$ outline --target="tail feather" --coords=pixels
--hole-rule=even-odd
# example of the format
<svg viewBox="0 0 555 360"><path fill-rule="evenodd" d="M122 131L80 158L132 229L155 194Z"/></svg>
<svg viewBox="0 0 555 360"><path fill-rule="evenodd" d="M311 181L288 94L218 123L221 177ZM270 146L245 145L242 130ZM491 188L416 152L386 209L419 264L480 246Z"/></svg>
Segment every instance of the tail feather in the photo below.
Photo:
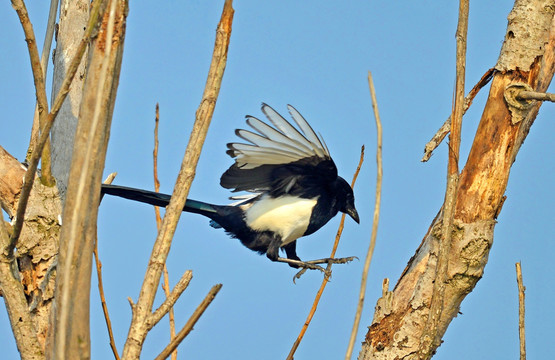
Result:
<svg viewBox="0 0 555 360"><path fill-rule="evenodd" d="M156 192L133 188L115 185L102 184L101 193L124 198L156 206L165 207L170 203L171 195ZM217 211L214 205L194 200L187 199L183 211L194 213L197 213L212 218L217 215Z"/></svg>

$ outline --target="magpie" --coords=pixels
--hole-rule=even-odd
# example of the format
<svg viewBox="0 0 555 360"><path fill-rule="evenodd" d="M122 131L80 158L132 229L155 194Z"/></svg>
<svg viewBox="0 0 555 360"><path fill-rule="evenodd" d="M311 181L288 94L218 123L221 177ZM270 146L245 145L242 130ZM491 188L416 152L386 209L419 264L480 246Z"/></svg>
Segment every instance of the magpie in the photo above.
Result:
<svg viewBox="0 0 555 360"><path fill-rule="evenodd" d="M304 262L296 255L296 239L316 232L339 212L346 213L359 224L359 216L355 207L354 193L351 187L338 173L337 168L322 137L317 135L309 124L293 106L288 105L289 112L298 128L294 126L271 107L263 103L262 111L272 125L251 116L246 116L246 122L254 131L238 129L234 133L245 142L229 143L227 152L236 162L222 174L220 181L221 186L234 192L244 191L249 192L249 196L230 197L238 201L229 205L218 205L187 199L183 211L199 214L211 219L211 225L216 228L222 228L231 236L238 239L246 247L261 254L265 254L270 260L285 262L293 267L316 268L311 264L331 262L335 259L323 259ZM102 193L164 207L169 204L171 195L120 186L103 184ZM285 250L288 259L279 257L279 249Z"/></svg>

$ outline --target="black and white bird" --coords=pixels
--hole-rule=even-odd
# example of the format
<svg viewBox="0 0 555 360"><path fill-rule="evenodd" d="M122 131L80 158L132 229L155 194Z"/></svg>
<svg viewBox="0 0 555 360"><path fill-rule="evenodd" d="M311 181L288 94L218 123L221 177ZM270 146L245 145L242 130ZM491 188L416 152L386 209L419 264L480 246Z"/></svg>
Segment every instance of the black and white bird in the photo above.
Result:
<svg viewBox="0 0 555 360"><path fill-rule="evenodd" d="M213 227L222 228L233 237L239 239L244 246L261 254L265 254L270 260L286 262L295 267L309 267L318 261L302 262L296 254L296 243L298 238L312 234L323 226L339 212L347 213L354 221L359 222L353 191L349 184L338 175L337 168L324 141L293 106L288 105L288 110L298 129L268 105L262 103L262 111L273 126L251 116L246 116L246 122L255 132L238 128L234 133L248 143L229 143L227 152L236 162L221 176L220 185L235 192L246 191L252 193L232 205L215 205L188 199L183 211L200 214L209 218ZM164 207L169 204L171 195L113 185L102 185L102 193ZM279 258L279 249L285 250L288 259ZM330 259L322 259L321 263Z"/></svg>

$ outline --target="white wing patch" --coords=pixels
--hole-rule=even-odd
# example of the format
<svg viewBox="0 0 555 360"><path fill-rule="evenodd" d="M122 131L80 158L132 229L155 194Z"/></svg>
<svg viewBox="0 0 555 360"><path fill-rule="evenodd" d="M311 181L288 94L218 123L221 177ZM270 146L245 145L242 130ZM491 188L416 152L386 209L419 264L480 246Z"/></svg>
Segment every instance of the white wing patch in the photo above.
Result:
<svg viewBox="0 0 555 360"><path fill-rule="evenodd" d="M245 219L248 226L254 230L263 231L271 231L276 233L281 236L283 246L301 237L307 230L312 212L318 198L310 199L304 199L288 195L276 198L273 198L268 195L264 195L261 199L254 203L240 205L245 212Z"/></svg>
<svg viewBox="0 0 555 360"><path fill-rule="evenodd" d="M296 109L288 104L288 109L299 130L268 105L262 104L262 111L274 127L271 126L252 116L247 116L247 124L258 133L240 129L235 132L239 137L249 142L250 144L233 143L228 145L231 151L232 156L236 158L236 163L239 168L250 169L267 164L284 164L314 156L324 159L331 159L328 149L322 138L317 135L308 123Z"/></svg>

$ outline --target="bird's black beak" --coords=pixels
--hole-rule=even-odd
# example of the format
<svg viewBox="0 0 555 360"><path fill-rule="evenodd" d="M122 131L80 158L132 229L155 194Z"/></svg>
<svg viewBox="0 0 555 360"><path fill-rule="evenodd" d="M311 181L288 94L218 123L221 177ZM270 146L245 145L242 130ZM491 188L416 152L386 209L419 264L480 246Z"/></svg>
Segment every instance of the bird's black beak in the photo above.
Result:
<svg viewBox="0 0 555 360"><path fill-rule="evenodd" d="M357 211L354 207L350 207L346 209L346 212L358 225L360 222L359 216Z"/></svg>

